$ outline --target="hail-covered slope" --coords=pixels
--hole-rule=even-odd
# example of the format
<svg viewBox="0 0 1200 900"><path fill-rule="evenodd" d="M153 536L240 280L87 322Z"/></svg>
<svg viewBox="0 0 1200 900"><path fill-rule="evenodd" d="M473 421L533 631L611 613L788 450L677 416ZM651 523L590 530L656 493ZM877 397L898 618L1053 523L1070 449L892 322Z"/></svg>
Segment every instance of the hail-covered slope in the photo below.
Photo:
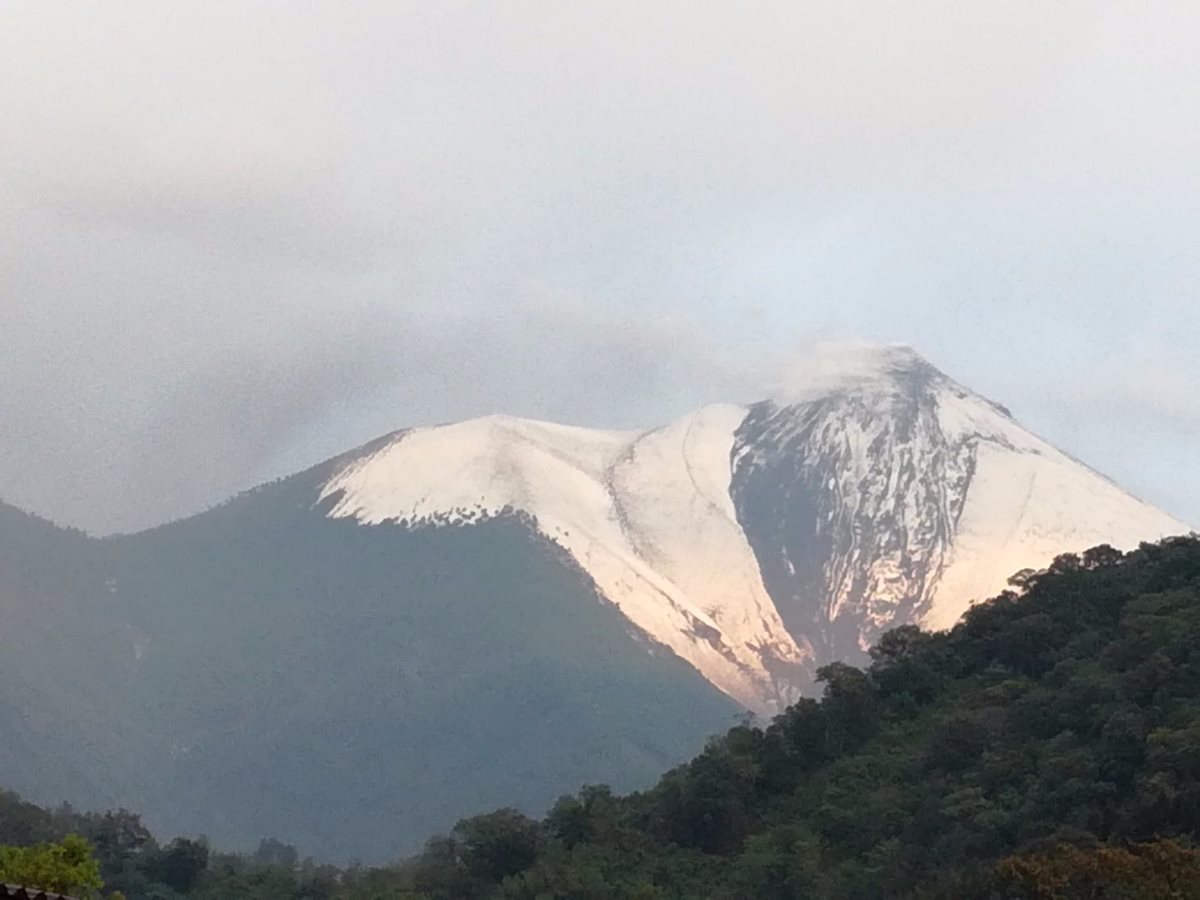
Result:
<svg viewBox="0 0 1200 900"><path fill-rule="evenodd" d="M533 515L540 530L563 545L636 628L690 662L711 682L751 708L773 711L809 685L815 665L856 656L889 627L913 621L940 628L952 624L971 601L994 594L1020 568L1043 566L1058 554L1104 543L1122 547L1188 529L1022 429L1007 412L946 377L905 347L826 351L810 360L799 382L773 399L745 407L714 405L646 433L594 431L499 416L402 432L341 468L321 493L335 501L331 513L370 524L389 520L450 525L513 508Z"/></svg>

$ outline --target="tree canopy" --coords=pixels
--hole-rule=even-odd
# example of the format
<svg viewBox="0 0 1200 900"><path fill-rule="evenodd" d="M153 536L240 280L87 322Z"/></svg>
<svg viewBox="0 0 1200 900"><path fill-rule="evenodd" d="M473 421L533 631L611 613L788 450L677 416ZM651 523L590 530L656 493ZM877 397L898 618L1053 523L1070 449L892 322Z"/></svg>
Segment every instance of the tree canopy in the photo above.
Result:
<svg viewBox="0 0 1200 900"><path fill-rule="evenodd" d="M93 855L92 846L84 838L70 833L57 843L42 843L26 847L0 846L0 881L57 893L77 894L102 887L99 864Z"/></svg>

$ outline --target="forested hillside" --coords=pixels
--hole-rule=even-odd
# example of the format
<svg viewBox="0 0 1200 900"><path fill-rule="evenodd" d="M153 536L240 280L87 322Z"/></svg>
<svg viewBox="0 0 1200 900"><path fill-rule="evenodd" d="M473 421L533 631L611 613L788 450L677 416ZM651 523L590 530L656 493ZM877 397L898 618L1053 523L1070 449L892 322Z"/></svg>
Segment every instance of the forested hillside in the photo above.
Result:
<svg viewBox="0 0 1200 900"><path fill-rule="evenodd" d="M763 728L749 721L712 740L701 755L667 774L651 790L622 797L593 786L560 800L541 823L506 809L462 821L449 835L433 838L419 857L390 868L344 872L297 864L292 854L274 860L268 843L262 867L234 857L213 857L174 890L124 884L128 896L503 898L1082 897L1200 897L1200 855L1192 847L1200 819L1200 538L1174 538L1124 555L1105 547L1059 558L1048 571L1019 573L1011 590L975 608L949 633L927 634L906 626L883 637L865 671L840 664L823 669L824 698L801 701ZM136 871L142 859L153 874L171 848L185 857L185 843L160 849L148 839L122 859ZM14 828L11 812L0 817L0 843L36 839ZM111 882L114 862L101 858Z"/></svg>
<svg viewBox="0 0 1200 900"><path fill-rule="evenodd" d="M1039 896L1033 885L1051 878L1115 880L1137 871L1138 891L1060 893L1054 896L1200 896L1200 865L1188 846L1200 824L1200 545L1194 536L1150 545L1124 556L1106 547L1060 558L1045 572L1023 572L1013 579L1013 590L975 607L951 632L931 635L906 626L883 637L866 672L838 664L823 669L824 699L801 701L764 728L746 724L715 740L693 761L668 773L653 790L619 799L596 787L562 800L539 827L507 825L504 839L529 846L526 854L489 852L488 819L469 820L450 837L434 841L415 867L417 884L436 897L495 894L499 896L793 897L968 896Z"/></svg>

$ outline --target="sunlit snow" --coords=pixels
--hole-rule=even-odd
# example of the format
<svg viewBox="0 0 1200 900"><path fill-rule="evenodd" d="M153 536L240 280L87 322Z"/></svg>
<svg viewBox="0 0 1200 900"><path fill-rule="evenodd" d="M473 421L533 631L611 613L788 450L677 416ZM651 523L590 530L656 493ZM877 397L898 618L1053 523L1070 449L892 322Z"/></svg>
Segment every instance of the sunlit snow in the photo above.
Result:
<svg viewBox="0 0 1200 900"><path fill-rule="evenodd" d="M803 604L817 622L852 617L863 648L885 630L913 618L930 627L950 627L972 601L996 594L1017 569L1045 566L1056 554L1106 543L1122 548L1189 529L1028 433L998 407L937 372L907 347L866 348L857 345L803 360L784 391L753 409L722 404L705 407L662 428L642 433L592 430L501 416L408 431L344 466L325 486L321 497L337 497L330 515L375 524L389 520L449 524L512 508L535 516L540 530L565 548L633 625L695 666L713 684L750 708L769 713L794 699L822 659L823 635L798 633L783 604ZM794 473L821 472L818 529L846 536L823 562L821 596L782 596L768 592L761 559L732 498L731 479L778 465L783 459ZM780 571L796 577L796 564L785 549ZM761 424L751 446L742 432L751 420Z"/></svg>

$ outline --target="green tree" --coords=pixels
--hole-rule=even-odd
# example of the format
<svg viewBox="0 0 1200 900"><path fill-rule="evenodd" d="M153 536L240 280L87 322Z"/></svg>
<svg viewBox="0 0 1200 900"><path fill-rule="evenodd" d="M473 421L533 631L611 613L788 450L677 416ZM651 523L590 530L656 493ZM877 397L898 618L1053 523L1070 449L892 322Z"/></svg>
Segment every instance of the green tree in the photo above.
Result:
<svg viewBox="0 0 1200 900"><path fill-rule="evenodd" d="M0 881L61 893L80 893L103 887L99 865L87 840L77 835L67 835L60 843L45 843L27 847L0 846Z"/></svg>
<svg viewBox="0 0 1200 900"><path fill-rule="evenodd" d="M536 859L540 841L540 829L535 821L513 809L502 809L495 812L463 820L454 827L453 834L458 843L462 860L468 872L478 878L497 882L530 866Z"/></svg>
<svg viewBox="0 0 1200 900"><path fill-rule="evenodd" d="M150 861L149 871L151 879L182 893L187 893L198 883L208 864L209 851L205 843L182 838L177 838L165 847Z"/></svg>
<svg viewBox="0 0 1200 900"><path fill-rule="evenodd" d="M817 680L825 684L822 705L826 720L826 749L832 756L853 751L874 734L878 727L880 712L876 685L869 675L845 663L834 662L817 670Z"/></svg>
<svg viewBox="0 0 1200 900"><path fill-rule="evenodd" d="M298 853L295 847L273 838L265 838L260 840L259 845L253 856L254 861L260 865L269 866L276 866L291 870L295 869L299 860Z"/></svg>

